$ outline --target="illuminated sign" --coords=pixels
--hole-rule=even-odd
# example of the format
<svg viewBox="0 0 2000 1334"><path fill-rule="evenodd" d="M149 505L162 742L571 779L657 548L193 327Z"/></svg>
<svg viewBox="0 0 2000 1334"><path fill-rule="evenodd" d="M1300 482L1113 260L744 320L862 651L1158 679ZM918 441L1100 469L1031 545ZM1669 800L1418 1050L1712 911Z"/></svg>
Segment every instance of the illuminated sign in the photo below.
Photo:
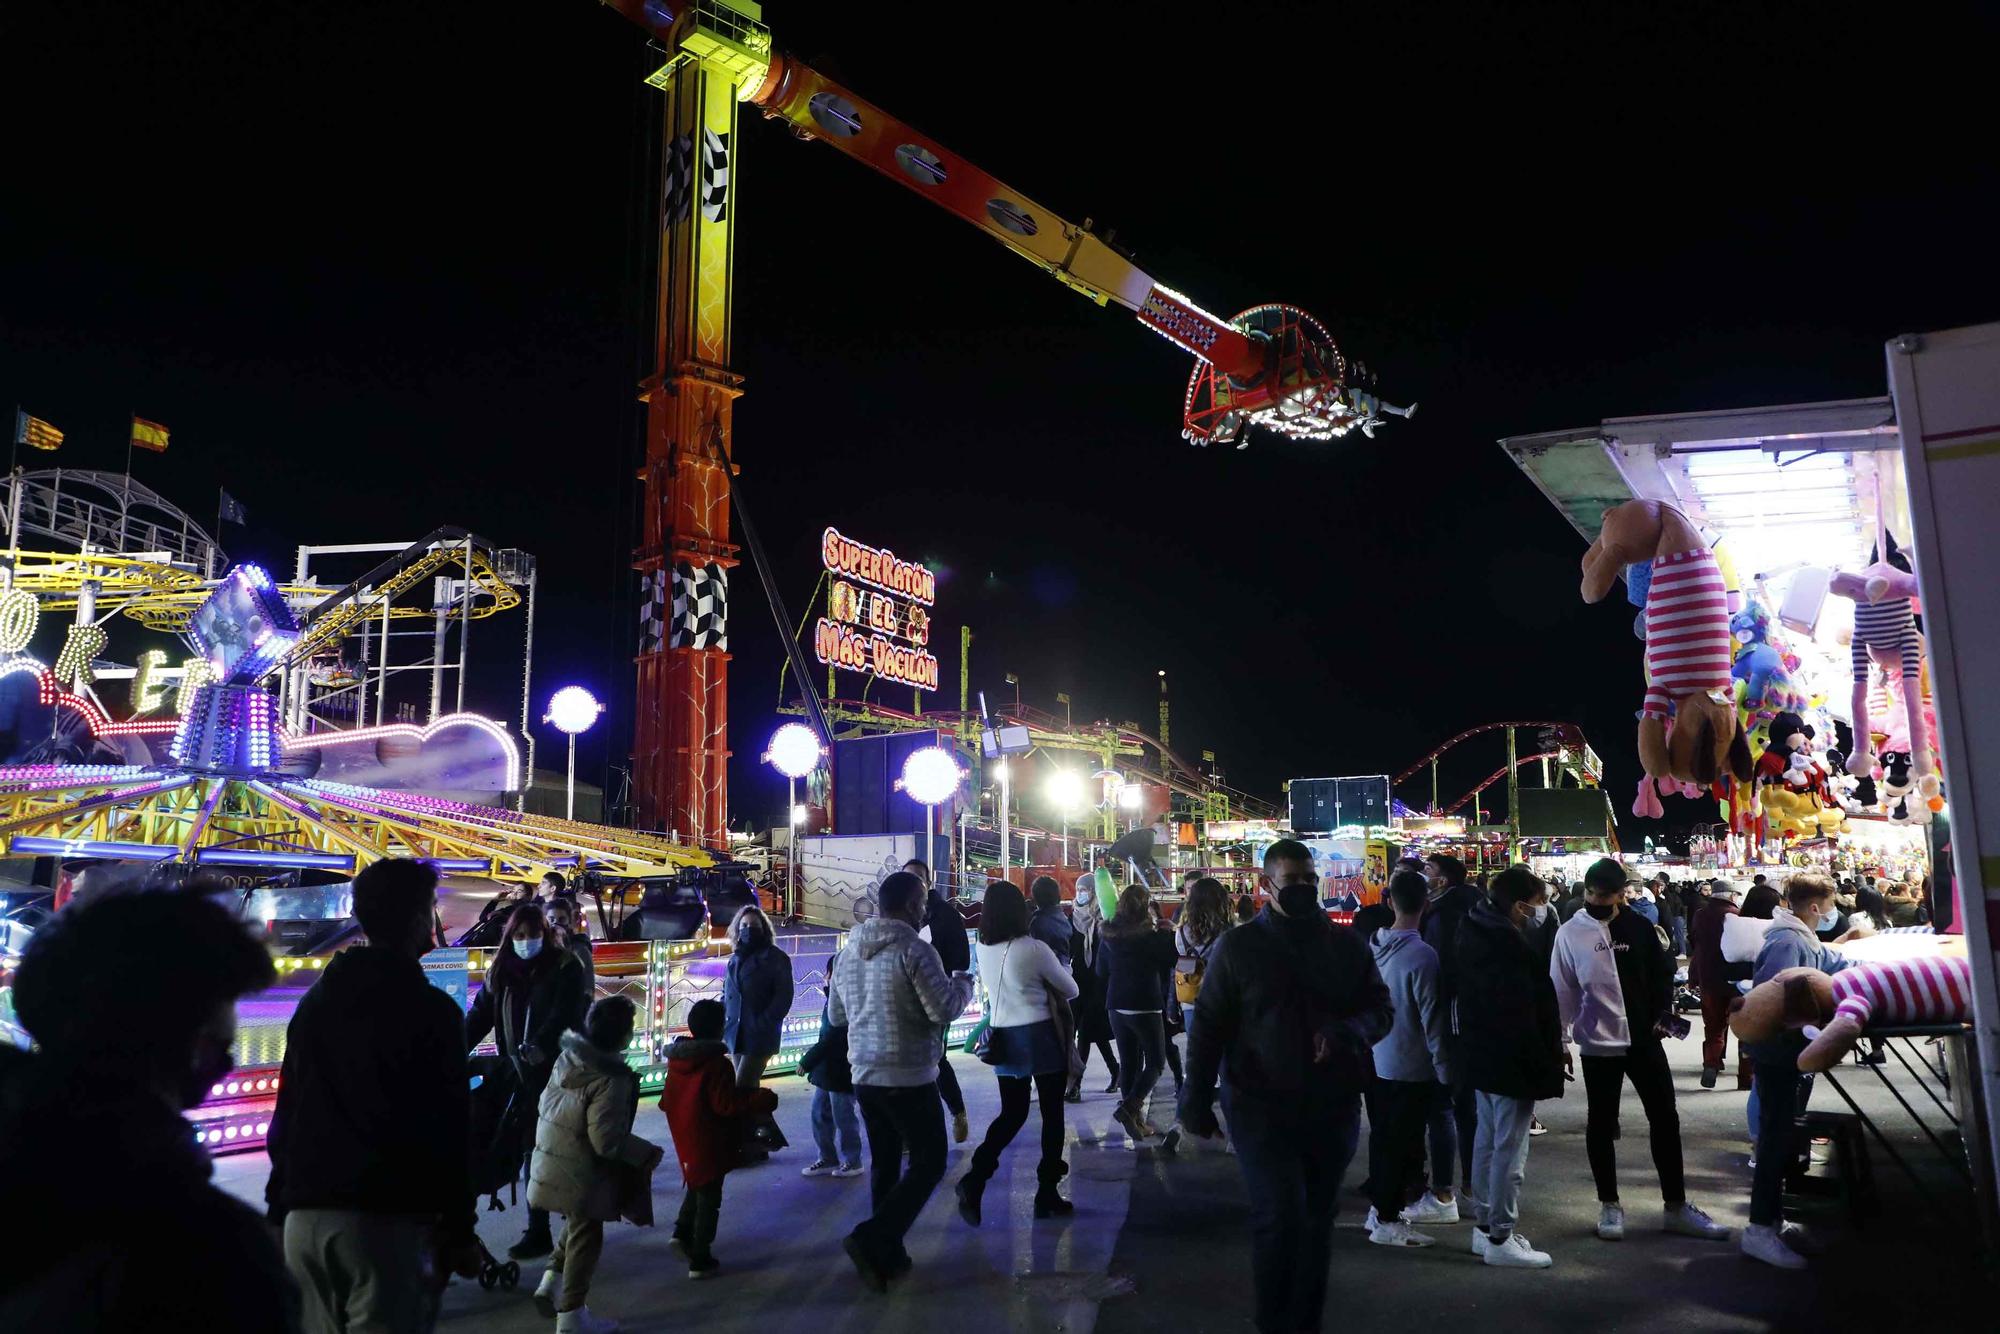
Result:
<svg viewBox="0 0 2000 1334"><path fill-rule="evenodd" d="M937 690L940 678L939 662L928 650L936 588L935 574L919 562L904 560L890 550L858 543L829 526L822 536L822 560L829 577L825 613L817 621L814 646L819 663L869 674L924 690Z"/></svg>

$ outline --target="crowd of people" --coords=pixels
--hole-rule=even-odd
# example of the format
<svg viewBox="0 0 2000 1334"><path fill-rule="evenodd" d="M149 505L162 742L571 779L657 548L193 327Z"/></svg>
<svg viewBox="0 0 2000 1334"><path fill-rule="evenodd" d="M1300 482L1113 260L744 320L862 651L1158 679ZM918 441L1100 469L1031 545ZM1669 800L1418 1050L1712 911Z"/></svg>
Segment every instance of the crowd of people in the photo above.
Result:
<svg viewBox="0 0 2000 1334"><path fill-rule="evenodd" d="M1518 865L1475 883L1453 856L1404 861L1350 928L1328 919L1309 849L1284 839L1264 855L1268 896L1248 914L1215 879L1192 877L1171 923L1135 877L1105 916L1087 891L1067 906L1054 879L987 887L973 942L961 911L917 861L888 876L829 968L817 1040L799 1063L812 1091L813 1177L870 1179L867 1212L842 1243L866 1287L884 1292L913 1267L905 1239L948 1171L947 1137L971 1138L946 1036L981 986L985 1019L975 1049L996 1078L999 1106L952 1191L959 1219L982 1226L985 1188L1038 1105L1035 1220L1067 1218L1068 1126L1093 1051L1106 1061L1122 1140L1172 1155L1193 1138L1220 1141L1236 1156L1249 1201L1256 1326L1293 1334L1321 1326L1339 1194L1367 1122L1367 1240L1397 1250L1435 1245L1438 1228L1470 1221L1469 1250L1488 1266L1545 1269L1554 1262L1521 1228L1535 1105L1584 1082L1587 1167L1599 1200L1598 1237L1626 1236L1616 1150L1627 1082L1645 1118L1664 1231L1707 1241L1733 1235L1687 1198L1676 1097L1664 1042L1689 1030L1676 1011L1682 941L1704 1021L1702 1085L1713 1088L1726 1056L1728 997L1787 968L1842 969L1838 938L1894 923L1896 896L1802 872L1776 885L1635 883L1616 860L1599 860L1575 887L1551 886ZM609 1222L652 1222L653 1175L671 1152L682 1180L672 1235L693 1279L713 1277L725 1177L784 1144L763 1079L796 996L792 964L761 909L736 914L722 996L688 1006L660 1096L669 1144L639 1134L631 1001L594 995L591 943L559 877L507 908L502 944L468 1013L426 980L418 959L436 943L436 872L418 862L383 860L356 877L353 912L367 940L335 955L292 1018L269 1143L265 1222L208 1185L209 1165L181 1118L229 1068L236 999L271 984L269 956L211 896L168 892L107 897L68 909L34 939L15 979L15 1006L38 1051L0 1053L0 1172L51 1203L52 1217L0 1257L0 1307L10 1328L152 1329L183 1300L172 1274L226 1262L237 1288L207 1328L429 1329L446 1276L491 1265L473 1231L477 1196L524 1176L529 1219L512 1259L547 1258L533 1300L563 1334L615 1329L587 1306ZM1788 1269L1805 1265L1779 1207L1810 1078L1798 1074L1796 1033L1749 1050L1755 1147L1744 1255ZM110 975L154 998L140 1023L91 1003ZM56 1134L99 1147L59 1167L33 1147ZM84 1223L90 1180L134 1205ZM1172 1064L1175 1115L1156 1120L1154 1089ZM1757 928L1754 958L1729 948L1736 918ZM499 1054L471 1056L490 1035Z"/></svg>

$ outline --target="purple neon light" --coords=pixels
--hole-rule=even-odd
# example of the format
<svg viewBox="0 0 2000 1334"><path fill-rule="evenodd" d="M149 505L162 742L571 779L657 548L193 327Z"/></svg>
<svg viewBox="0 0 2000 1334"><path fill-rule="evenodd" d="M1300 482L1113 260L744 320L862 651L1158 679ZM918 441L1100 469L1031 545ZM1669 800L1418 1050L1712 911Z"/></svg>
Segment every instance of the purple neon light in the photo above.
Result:
<svg viewBox="0 0 2000 1334"><path fill-rule="evenodd" d="M210 848L201 850L195 855L198 864L289 867L352 871L357 859L351 855L321 853Z"/></svg>
<svg viewBox="0 0 2000 1334"><path fill-rule="evenodd" d="M95 857L112 859L152 861L171 860L179 854L178 846L95 840L69 840L36 836L17 836L9 840L8 849L11 853L35 855Z"/></svg>

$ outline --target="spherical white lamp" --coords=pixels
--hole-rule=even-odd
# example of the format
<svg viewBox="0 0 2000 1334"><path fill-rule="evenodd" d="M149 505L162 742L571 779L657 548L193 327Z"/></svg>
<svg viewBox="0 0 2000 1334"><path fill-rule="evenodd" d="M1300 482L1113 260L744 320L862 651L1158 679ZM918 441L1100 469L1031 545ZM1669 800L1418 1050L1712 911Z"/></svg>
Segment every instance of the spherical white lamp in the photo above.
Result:
<svg viewBox="0 0 2000 1334"><path fill-rule="evenodd" d="M792 780L805 777L819 767L823 754L823 749L816 734L807 726L797 723L786 723L773 734L764 757L780 773Z"/></svg>
<svg viewBox="0 0 2000 1334"><path fill-rule="evenodd" d="M571 685L558 689L550 699L543 721L568 735L568 757L566 819L574 819L575 761L577 736L592 727L606 707L583 686Z"/></svg>
<svg viewBox="0 0 2000 1334"><path fill-rule="evenodd" d="M593 694L584 687L573 685L560 688L550 699L544 720L563 732L572 736L583 733L595 724L605 707Z"/></svg>
<svg viewBox="0 0 2000 1334"><path fill-rule="evenodd" d="M928 808L934 808L952 798L965 776L955 756L945 747L933 745L912 751L906 758L898 786L908 795ZM932 865L932 827L935 820L927 808L926 821L926 865Z"/></svg>

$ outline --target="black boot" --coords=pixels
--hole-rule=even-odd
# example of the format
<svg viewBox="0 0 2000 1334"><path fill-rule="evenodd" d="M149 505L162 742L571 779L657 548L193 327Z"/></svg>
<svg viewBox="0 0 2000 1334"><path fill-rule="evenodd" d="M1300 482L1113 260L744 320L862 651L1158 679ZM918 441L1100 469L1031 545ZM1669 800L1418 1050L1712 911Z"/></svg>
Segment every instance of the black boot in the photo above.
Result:
<svg viewBox="0 0 2000 1334"><path fill-rule="evenodd" d="M538 1224L532 1221L522 1237L509 1248L508 1255L511 1260L530 1260L550 1255L553 1250L553 1241L546 1219Z"/></svg>
<svg viewBox="0 0 2000 1334"><path fill-rule="evenodd" d="M975 1170L961 1179L955 1189L959 1215L969 1225L977 1227L982 1223L981 1202L987 1178Z"/></svg>
<svg viewBox="0 0 2000 1334"><path fill-rule="evenodd" d="M1061 1180L1068 1172L1067 1163L1057 1162L1052 1169L1044 1168L1038 1174L1038 1187L1033 1203L1033 1216L1037 1219L1045 1219L1053 1217L1066 1217L1074 1213L1074 1205L1060 1194L1058 1187Z"/></svg>

